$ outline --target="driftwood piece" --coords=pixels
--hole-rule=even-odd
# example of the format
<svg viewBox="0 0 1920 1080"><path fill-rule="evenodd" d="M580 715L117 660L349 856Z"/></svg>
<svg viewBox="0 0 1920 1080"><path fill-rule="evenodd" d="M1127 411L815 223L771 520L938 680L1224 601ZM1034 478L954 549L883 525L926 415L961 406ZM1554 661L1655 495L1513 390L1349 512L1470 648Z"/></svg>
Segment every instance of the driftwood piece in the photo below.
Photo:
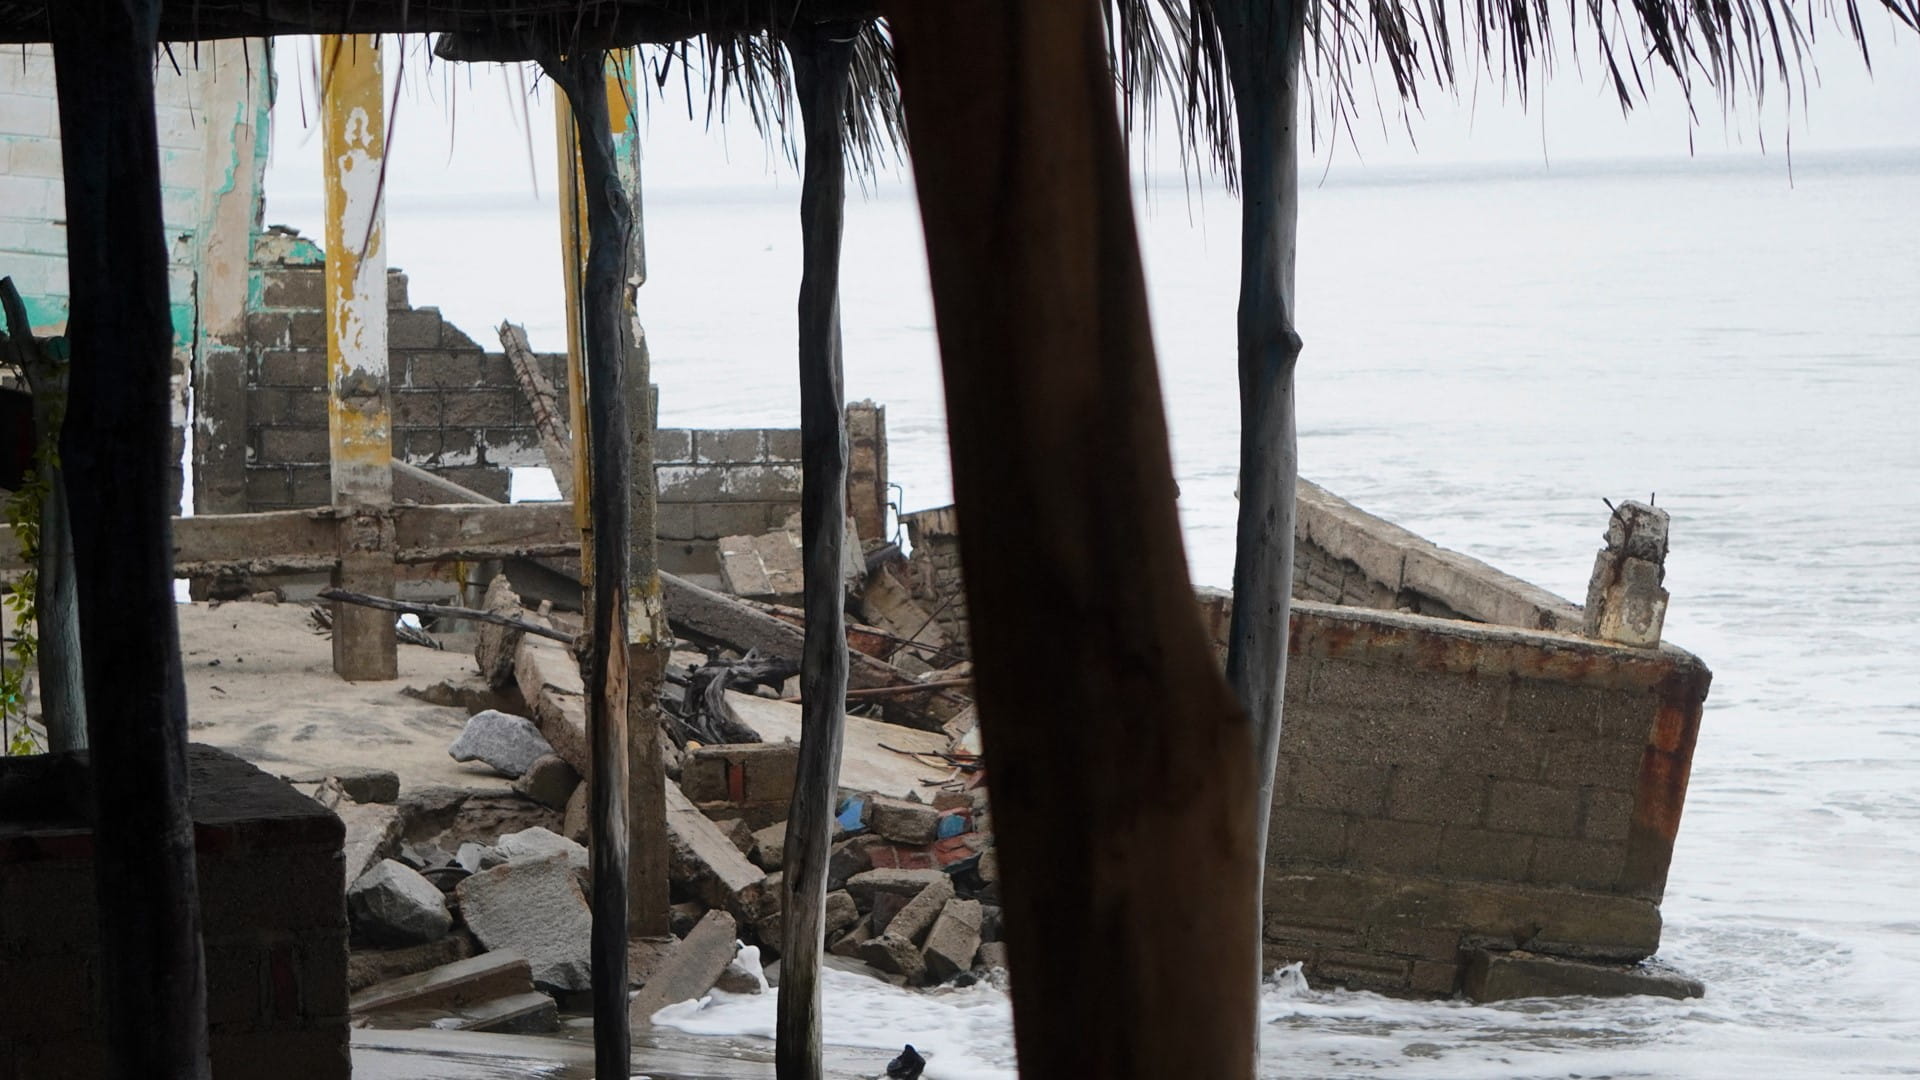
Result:
<svg viewBox="0 0 1920 1080"><path fill-rule="evenodd" d="M328 587L316 594L321 598L399 613L438 618L464 619L507 627L571 645L578 639L576 635L545 625L491 611L452 605L395 600Z"/></svg>
<svg viewBox="0 0 1920 1080"><path fill-rule="evenodd" d="M173 589L170 488L172 326L154 94L154 61L160 0L74 0L48 6L64 169L70 309L67 332L75 360L61 445L71 516L83 657L95 805L93 844L99 945L94 976L107 1077L202 1080L209 1075L207 1000L186 754L187 716Z"/></svg>
<svg viewBox="0 0 1920 1080"><path fill-rule="evenodd" d="M888 3L941 345L978 700L989 769L1021 1074L1035 1077L1250 1078L1256 1049L1254 888L1260 867L1250 810L1256 790L1252 733L1207 647L1187 574L1123 145L1099 5L1092 0L985 0L967 4Z"/></svg>

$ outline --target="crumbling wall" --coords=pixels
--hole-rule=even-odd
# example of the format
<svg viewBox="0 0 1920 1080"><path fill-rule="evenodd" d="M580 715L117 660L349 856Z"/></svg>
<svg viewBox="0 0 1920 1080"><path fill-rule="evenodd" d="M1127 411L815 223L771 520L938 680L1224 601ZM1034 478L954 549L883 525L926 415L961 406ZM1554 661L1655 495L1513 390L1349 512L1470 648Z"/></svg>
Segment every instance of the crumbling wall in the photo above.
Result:
<svg viewBox="0 0 1920 1080"><path fill-rule="evenodd" d="M1448 993L1457 989L1473 949L1522 949L1575 958L1632 961L1653 954L1659 942L1661 901L1709 674L1699 660L1675 648L1633 649L1561 635L1301 602L1295 608L1281 755L1268 856L1265 935L1269 965L1303 960L1311 977L1389 992Z"/></svg>
<svg viewBox="0 0 1920 1080"><path fill-rule="evenodd" d="M324 258L316 246L286 230L263 233L254 252L261 288L247 315L246 445L243 506L202 506L202 512L221 513L309 507L330 502L326 327L324 315ZM508 498L511 467L546 465L531 411L504 353L489 352L430 307L411 307L405 274L389 272L389 343L395 456L501 502ZM536 358L564 394L565 359L548 354Z"/></svg>
<svg viewBox="0 0 1920 1080"><path fill-rule="evenodd" d="M968 613L961 568L957 515L954 508L950 506L901 515L912 548L909 564L909 588L914 599L930 613L941 628L950 649L970 656Z"/></svg>
<svg viewBox="0 0 1920 1080"><path fill-rule="evenodd" d="M348 1048L347 921L340 864L343 826L331 812L235 757L209 747L193 746L189 753L213 1073L220 1080L347 1080L351 1073ZM100 967L91 836L77 810L52 819L22 820L16 809L0 822L0 1014L0 1076L52 1080L87 1080L107 1074L97 987Z"/></svg>

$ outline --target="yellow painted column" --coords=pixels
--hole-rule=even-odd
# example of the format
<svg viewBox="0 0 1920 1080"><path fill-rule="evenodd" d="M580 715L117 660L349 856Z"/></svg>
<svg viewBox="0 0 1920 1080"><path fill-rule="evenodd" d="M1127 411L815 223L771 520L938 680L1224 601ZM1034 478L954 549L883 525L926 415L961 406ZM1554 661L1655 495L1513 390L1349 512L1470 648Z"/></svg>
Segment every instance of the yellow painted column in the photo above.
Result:
<svg viewBox="0 0 1920 1080"><path fill-rule="evenodd" d="M325 278L328 337L328 400L333 505L352 511L342 521L341 557L333 575L336 588L391 597L394 588L393 533L391 514L392 440L388 357L386 256L384 248L383 166L386 134L381 57L376 35L327 36L321 40L321 68L325 206ZM398 678L393 616L362 606L335 604L333 616L334 670L344 678L361 680Z"/></svg>

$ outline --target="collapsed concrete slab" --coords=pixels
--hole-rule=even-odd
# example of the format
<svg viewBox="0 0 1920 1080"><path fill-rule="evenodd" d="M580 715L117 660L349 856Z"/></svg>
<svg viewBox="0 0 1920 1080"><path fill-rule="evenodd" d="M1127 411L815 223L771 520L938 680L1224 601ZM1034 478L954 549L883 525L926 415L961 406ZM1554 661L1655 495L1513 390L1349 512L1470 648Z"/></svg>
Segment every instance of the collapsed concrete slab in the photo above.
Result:
<svg viewBox="0 0 1920 1080"><path fill-rule="evenodd" d="M700 997L708 992L735 957L738 950L736 939L737 924L733 916L724 911L709 911L655 968L645 984L633 997L630 1006L630 1021L637 1026L650 1025L652 1016L666 1006Z"/></svg>
<svg viewBox="0 0 1920 1080"><path fill-rule="evenodd" d="M1476 950L1467 964L1462 989L1466 997L1476 1002L1493 1002L1534 997L1577 996L1613 997L1643 995L1682 999L1701 997L1706 991L1702 982L1652 960L1629 965L1575 960L1534 953Z"/></svg>
<svg viewBox="0 0 1920 1080"><path fill-rule="evenodd" d="M686 797L677 784L666 782L670 880L712 908L725 910L750 923L759 917L765 897L766 874L747 860L730 838Z"/></svg>

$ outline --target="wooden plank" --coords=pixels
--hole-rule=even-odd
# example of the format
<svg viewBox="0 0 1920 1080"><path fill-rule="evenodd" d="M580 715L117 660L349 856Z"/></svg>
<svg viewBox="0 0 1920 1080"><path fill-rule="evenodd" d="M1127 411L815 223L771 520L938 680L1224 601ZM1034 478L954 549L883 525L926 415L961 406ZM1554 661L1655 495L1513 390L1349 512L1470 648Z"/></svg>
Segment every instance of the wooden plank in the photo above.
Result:
<svg viewBox="0 0 1920 1080"><path fill-rule="evenodd" d="M63 163L70 305L67 333L74 361L61 447L69 497L89 736L98 944L93 976L106 1076L117 1079L206 1080L210 1073L204 968L186 756L187 716L173 589L170 489L172 326L154 94L155 36L160 0L73 0L49 6Z"/></svg>
<svg viewBox="0 0 1920 1080"><path fill-rule="evenodd" d="M1129 184L1099 5L1095 0L986 0L964 4L888 3L941 344L978 699L990 775L1021 1074L1035 1076L1251 1078L1256 1048L1254 891L1260 867L1251 813L1256 787L1252 733L1206 645L1188 578Z"/></svg>

